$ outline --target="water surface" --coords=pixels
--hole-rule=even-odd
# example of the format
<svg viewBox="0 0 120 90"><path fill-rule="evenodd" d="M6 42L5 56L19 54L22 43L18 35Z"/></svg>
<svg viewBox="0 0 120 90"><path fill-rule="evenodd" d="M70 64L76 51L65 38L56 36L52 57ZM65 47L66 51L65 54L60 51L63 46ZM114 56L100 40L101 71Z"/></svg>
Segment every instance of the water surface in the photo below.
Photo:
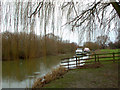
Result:
<svg viewBox="0 0 120 90"><path fill-rule="evenodd" d="M59 66L60 62L61 62L61 58L65 57L63 56L65 55L61 55L59 56L49 56L45 58L47 59L43 58L35 59L28 60L24 60L4 61L2 63L2 88L20 88L31 87L33 83L33 82L37 77L41 77L45 75L45 74L49 72L54 68L58 66ZM40 75L35 75L35 74L39 74Z"/></svg>

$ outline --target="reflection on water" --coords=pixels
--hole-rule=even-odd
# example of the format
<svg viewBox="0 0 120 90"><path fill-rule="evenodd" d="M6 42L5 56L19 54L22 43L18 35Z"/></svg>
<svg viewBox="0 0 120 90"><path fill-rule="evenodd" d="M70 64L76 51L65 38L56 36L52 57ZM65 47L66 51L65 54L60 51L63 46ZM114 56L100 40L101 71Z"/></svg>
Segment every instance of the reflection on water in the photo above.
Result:
<svg viewBox="0 0 120 90"><path fill-rule="evenodd" d="M31 60L25 60L9 61L3 61L2 64L2 87L5 88L20 88L31 87L31 86L33 82L37 77L41 77L45 75L45 74L49 72L58 65L59 65L60 61L60 59L63 57L61 56L50 56L45 59L47 60L44 60L44 58L37 59Z"/></svg>

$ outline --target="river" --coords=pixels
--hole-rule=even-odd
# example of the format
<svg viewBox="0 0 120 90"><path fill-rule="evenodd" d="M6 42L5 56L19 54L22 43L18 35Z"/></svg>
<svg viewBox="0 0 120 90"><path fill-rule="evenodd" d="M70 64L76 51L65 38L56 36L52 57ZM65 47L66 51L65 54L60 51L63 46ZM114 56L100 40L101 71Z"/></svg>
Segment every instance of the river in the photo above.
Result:
<svg viewBox="0 0 120 90"><path fill-rule="evenodd" d="M68 55L60 55L58 56L49 56L45 58L47 59L43 58L35 59L28 60L24 60L4 61L2 63L2 88L22 88L31 87L34 81L37 77L41 77L45 75L45 74L49 72L54 68L58 67L60 65L61 59L61 58L70 56Z"/></svg>
<svg viewBox="0 0 120 90"><path fill-rule="evenodd" d="M25 87L31 88L33 84L34 81L38 78L42 77L49 72L60 65L61 64L61 60L62 58L71 56L71 53L70 55L66 55L52 56L47 56L46 59L44 58L35 59L25 60L3 61L2 64L2 88L27 88ZM87 56L85 56L80 59L85 59L89 57ZM72 62L69 64L73 64L77 62ZM75 58L71 59L70 60L70 61L74 59L77 59ZM83 61L84 60L80 61L83 62ZM74 67L74 66L75 65L71 66ZM85 64L80 64L83 65Z"/></svg>

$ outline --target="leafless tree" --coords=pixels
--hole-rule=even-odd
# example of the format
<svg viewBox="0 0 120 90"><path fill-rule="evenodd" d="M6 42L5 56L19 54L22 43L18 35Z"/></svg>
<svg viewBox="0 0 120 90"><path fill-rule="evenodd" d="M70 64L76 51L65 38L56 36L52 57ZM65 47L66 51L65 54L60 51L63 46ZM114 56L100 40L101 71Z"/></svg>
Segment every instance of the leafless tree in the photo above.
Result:
<svg viewBox="0 0 120 90"><path fill-rule="evenodd" d="M78 32L79 30L80 36L86 33L89 33L87 34L88 36L86 37L91 37L91 33L94 33L96 28L96 26L105 31L106 30L108 34L110 31L112 27L113 29L118 28L117 25L118 27L118 22L120 22L120 1L118 2L115 1L117 0L113 0L109 2L104 2L104 0L94 0L94 1L89 3L86 5L82 4L84 5L80 4L85 2L73 2L73 0L69 1L71 2L63 2L61 6L61 10L64 12L67 12L67 22L62 26L68 25L72 26L71 29L73 31L77 30ZM33 13L29 16L31 17L36 14L43 8L44 4L43 2L40 2ZM78 11L79 8L82 8L83 5L83 7L82 11ZM114 28L112 26L113 23L115 23ZM66 14L63 13L63 15L66 15Z"/></svg>
<svg viewBox="0 0 120 90"><path fill-rule="evenodd" d="M105 48L105 47L110 40L108 36L106 35L101 35L103 36L98 36L97 39L96 43L97 43L102 47L100 48Z"/></svg>
<svg viewBox="0 0 120 90"><path fill-rule="evenodd" d="M78 16L77 13L75 18L74 18L70 21L65 24L65 25L67 24L71 24L72 26L72 31L73 31L75 27L79 27L83 25L84 23L84 27L89 27L90 23L95 24L97 20L97 24L100 24L100 27L104 26L102 27L105 28L107 26L111 27L110 26L110 24L112 21L113 20L118 16L120 17L120 6L118 2L106 2L108 3L104 2L103 4L103 0L98 1L94 0L94 2L90 5L87 6L87 9L83 10ZM69 2L68 2L66 4L62 6L62 9L68 7L69 7L68 11L71 7L71 3ZM111 17L107 17L106 14L108 12L112 15ZM109 10L108 8L110 8L112 4L113 7L111 11L110 9L110 13ZM70 12L69 10L68 15ZM75 12L76 12L76 11L74 8Z"/></svg>

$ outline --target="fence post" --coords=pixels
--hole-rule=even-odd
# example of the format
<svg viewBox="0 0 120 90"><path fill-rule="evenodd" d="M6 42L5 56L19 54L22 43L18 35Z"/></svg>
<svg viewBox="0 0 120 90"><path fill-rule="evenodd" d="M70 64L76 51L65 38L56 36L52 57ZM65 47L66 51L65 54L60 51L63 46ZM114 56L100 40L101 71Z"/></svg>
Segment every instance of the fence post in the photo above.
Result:
<svg viewBox="0 0 120 90"><path fill-rule="evenodd" d="M95 55L95 64L96 62L96 53Z"/></svg>
<svg viewBox="0 0 120 90"><path fill-rule="evenodd" d="M98 56L98 63L99 61L99 54Z"/></svg>
<svg viewBox="0 0 120 90"><path fill-rule="evenodd" d="M115 62L115 53L113 51L113 62Z"/></svg>
<svg viewBox="0 0 120 90"><path fill-rule="evenodd" d="M68 60L68 71L69 69L69 58Z"/></svg>
<svg viewBox="0 0 120 90"><path fill-rule="evenodd" d="M76 68L77 66L77 56L76 58Z"/></svg>

